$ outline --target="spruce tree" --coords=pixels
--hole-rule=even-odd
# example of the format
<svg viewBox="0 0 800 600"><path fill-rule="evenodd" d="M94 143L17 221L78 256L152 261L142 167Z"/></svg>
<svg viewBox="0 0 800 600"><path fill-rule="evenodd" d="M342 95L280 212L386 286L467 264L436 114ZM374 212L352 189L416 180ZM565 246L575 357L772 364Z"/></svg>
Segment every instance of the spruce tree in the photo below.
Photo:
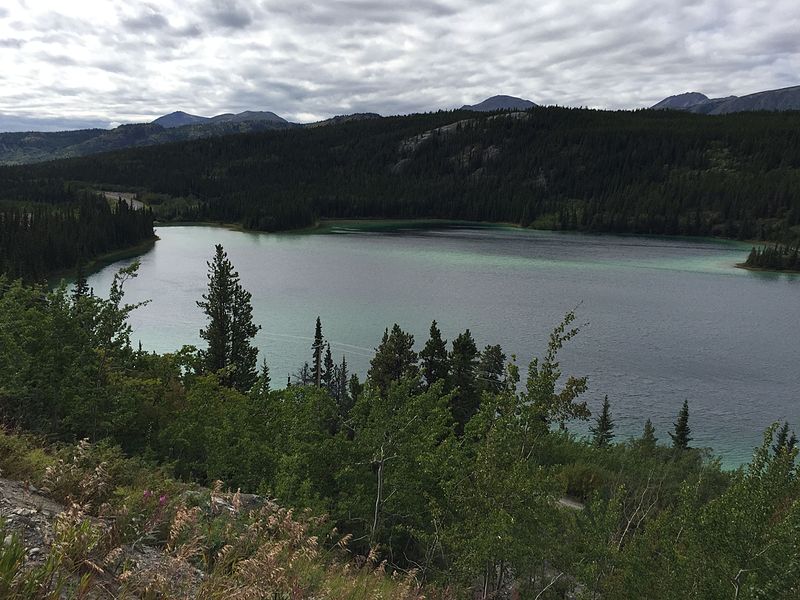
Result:
<svg viewBox="0 0 800 600"><path fill-rule="evenodd" d="M360 382L359 378L357 374L352 374L349 379L347 384L350 401L351 405L355 405L356 401L360 397L362 393L364 388L364 384Z"/></svg>
<svg viewBox="0 0 800 600"><path fill-rule="evenodd" d="M395 323L391 331L385 330L381 343L370 363L370 368L367 378L379 388L381 395L386 393L391 383L405 377L418 377L417 354L413 349L414 341L413 335L405 332Z"/></svg>
<svg viewBox="0 0 800 600"><path fill-rule="evenodd" d="M446 342L443 338L435 320L431 323L430 332L430 336L420 354L422 377L423 375L427 387L440 380L446 380L449 373L449 363Z"/></svg>
<svg viewBox="0 0 800 600"><path fill-rule="evenodd" d="M337 378L337 387L335 395L339 410L339 416L343 419L347 418L352 407L351 397L348 391L349 376L347 364L345 356L343 354L341 364L338 369Z"/></svg>
<svg viewBox="0 0 800 600"><path fill-rule="evenodd" d="M775 454L778 455L783 451L790 453L795 447L797 443L797 439L794 432L790 432L790 428L788 422L785 421L781 428L778 430L775 443L772 448Z"/></svg>
<svg viewBox="0 0 800 600"><path fill-rule="evenodd" d="M640 447L648 451L651 451L655 449L657 443L657 439L655 435L655 429L650 419L648 418L645 423L642 435L640 439Z"/></svg>
<svg viewBox="0 0 800 600"><path fill-rule="evenodd" d="M332 394L335 392L333 388L335 365L333 361L329 343L325 345L325 353L323 363L323 369L321 377L321 385Z"/></svg>
<svg viewBox="0 0 800 600"><path fill-rule="evenodd" d="M260 328L252 322L251 294L241 287L238 273L234 269L222 246L217 243L214 259L208 263L208 291L197 304L204 312L208 319L207 327L199 332L209 346L202 354L206 370L210 372L221 372L221 380L224 384L242 391L248 391L256 381L256 364L258 350L250 344Z"/></svg>
<svg viewBox="0 0 800 600"><path fill-rule="evenodd" d="M456 429L458 433L462 433L466 424L478 410L480 402L480 394L477 385L478 350L470 331L468 329L453 340L450 358L451 369L450 382L451 387L454 391L451 402L452 413L456 423Z"/></svg>
<svg viewBox="0 0 800 600"><path fill-rule="evenodd" d="M669 433L670 436L673 442L673 448L680 450L685 450L689 448L688 444L692 439L690 436L691 430L688 423L689 417L688 401L685 400L678 416L677 422L674 423L674 433Z"/></svg>
<svg viewBox="0 0 800 600"><path fill-rule="evenodd" d="M76 274L76 279L73 294L73 301L76 301L80 298L87 297L89 294L89 288L85 271L83 260L79 259L77 263Z"/></svg>
<svg viewBox="0 0 800 600"><path fill-rule="evenodd" d="M614 424L610 414L610 406L607 394L604 399L601 412L596 421L596 425L589 428L592 434L593 444L599 448L607 447L611 442L614 437L613 429Z"/></svg>
<svg viewBox="0 0 800 600"><path fill-rule="evenodd" d="M321 321L319 315L316 320L314 340L312 347L312 372L314 385L319 388L322 383L322 366L324 343L324 339L322 333Z"/></svg>
<svg viewBox="0 0 800 600"><path fill-rule="evenodd" d="M267 395L270 391L271 378L268 365L266 359L262 359L261 365L256 382L253 389L258 395Z"/></svg>
<svg viewBox="0 0 800 600"><path fill-rule="evenodd" d="M506 357L500 345L487 345L481 354L478 366L478 385L481 390L485 390L491 393L498 393L502 387L502 381L505 370L505 366Z"/></svg>

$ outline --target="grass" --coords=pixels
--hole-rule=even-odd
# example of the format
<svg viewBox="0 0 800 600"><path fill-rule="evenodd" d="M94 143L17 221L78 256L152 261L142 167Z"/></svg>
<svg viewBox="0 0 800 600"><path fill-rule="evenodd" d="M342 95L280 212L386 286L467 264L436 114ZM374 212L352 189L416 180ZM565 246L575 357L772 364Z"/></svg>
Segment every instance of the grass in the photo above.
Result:
<svg viewBox="0 0 800 600"><path fill-rule="evenodd" d="M209 490L171 480L164 472L139 460L126 458L117 448L102 444L92 445L84 441L75 445L47 446L41 438L0 429L0 466L3 476L35 483L68 507L52 521L53 541L43 561L31 564L20 535L0 530L0 539L7 539L0 547L0 597L38 600L73 599L98 597L225 600L268 598L275 600L395 600L450 599L449 593L429 587L423 588L414 573L386 573L385 563L377 563L375 555L354 559L347 550L348 537L341 538L325 524L324 518L282 507L270 499L223 490L221 482ZM316 533L323 532L324 542Z"/></svg>

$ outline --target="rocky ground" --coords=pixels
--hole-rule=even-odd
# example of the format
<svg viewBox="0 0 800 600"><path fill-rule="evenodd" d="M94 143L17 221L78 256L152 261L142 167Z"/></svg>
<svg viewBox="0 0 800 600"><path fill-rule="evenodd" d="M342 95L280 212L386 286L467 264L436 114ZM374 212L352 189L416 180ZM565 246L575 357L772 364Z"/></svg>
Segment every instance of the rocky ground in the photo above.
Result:
<svg viewBox="0 0 800 600"><path fill-rule="evenodd" d="M101 555L86 557L74 571L72 584L76 584L82 574L91 573L93 582L91 598L116 598L123 588L133 590L133 597L139 597L137 591L156 590L161 594L165 593L171 598L194 598L203 578L203 573L183 558L170 555L159 548L142 543L126 544L112 548L102 537L97 547ZM28 484L0 478L0 515L4 537L3 544L8 547L16 534L25 550L23 570L32 570L44 564L56 537L55 529L59 518L74 518L67 507L49 498L40 490ZM94 529L108 535L114 525L110 520L82 517L89 520Z"/></svg>

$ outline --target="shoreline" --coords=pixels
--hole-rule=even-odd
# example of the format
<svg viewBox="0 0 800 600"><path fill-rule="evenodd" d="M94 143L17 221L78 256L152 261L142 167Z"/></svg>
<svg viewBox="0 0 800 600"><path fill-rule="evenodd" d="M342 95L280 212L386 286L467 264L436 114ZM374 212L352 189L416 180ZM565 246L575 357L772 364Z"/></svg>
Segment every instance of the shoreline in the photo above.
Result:
<svg viewBox="0 0 800 600"><path fill-rule="evenodd" d="M103 268L118 261L123 260L141 255L151 250L160 238L156 234L151 238L143 241L137 244L105 253L97 256L88 261L84 266L86 277L99 271ZM62 281L74 278L77 272L75 267L72 268L59 270L48 275L47 279L50 285L57 285Z"/></svg>
<svg viewBox="0 0 800 600"><path fill-rule="evenodd" d="M800 275L800 270L786 269L776 269L765 267L756 267L747 265L743 262L744 263L737 263L734 267L741 269L758 273L770 273L779 274Z"/></svg>

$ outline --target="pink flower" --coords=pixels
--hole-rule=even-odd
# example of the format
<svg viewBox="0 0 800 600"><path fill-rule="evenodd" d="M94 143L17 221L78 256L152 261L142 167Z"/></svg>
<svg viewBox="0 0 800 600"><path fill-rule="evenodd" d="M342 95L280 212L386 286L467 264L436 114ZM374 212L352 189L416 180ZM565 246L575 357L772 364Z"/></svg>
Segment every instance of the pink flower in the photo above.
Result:
<svg viewBox="0 0 800 600"><path fill-rule="evenodd" d="M162 494L159 498L159 506L163 506L162 507L166 504L168 498L167 494Z"/></svg>

